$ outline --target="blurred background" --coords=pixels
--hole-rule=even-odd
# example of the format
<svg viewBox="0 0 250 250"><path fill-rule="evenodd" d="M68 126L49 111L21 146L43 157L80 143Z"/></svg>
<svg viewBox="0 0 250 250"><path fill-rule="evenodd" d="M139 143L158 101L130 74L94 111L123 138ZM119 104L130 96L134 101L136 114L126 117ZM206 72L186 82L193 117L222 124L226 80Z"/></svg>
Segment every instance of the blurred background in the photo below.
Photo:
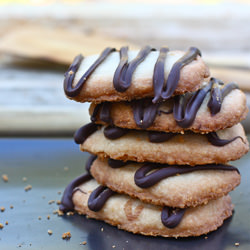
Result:
<svg viewBox="0 0 250 250"><path fill-rule="evenodd" d="M0 0L0 118L0 136L72 136L75 130L89 121L88 110L88 104L80 104L69 100L64 96L63 87L63 75L75 56L80 53L87 55L100 52L107 46L114 46L118 48L124 44L134 48L149 44L158 48L162 45L167 45L172 49L187 49L191 46L196 46L202 51L204 60L210 65L211 75L221 79L226 82L236 81L249 97L250 81L250 1L246 0L221 1L217 0L205 1L198 0L172 1L168 0L126 1L89 1L67 0L63 1L49 0L25 0L15 1ZM244 123L246 130L250 132L249 117Z"/></svg>

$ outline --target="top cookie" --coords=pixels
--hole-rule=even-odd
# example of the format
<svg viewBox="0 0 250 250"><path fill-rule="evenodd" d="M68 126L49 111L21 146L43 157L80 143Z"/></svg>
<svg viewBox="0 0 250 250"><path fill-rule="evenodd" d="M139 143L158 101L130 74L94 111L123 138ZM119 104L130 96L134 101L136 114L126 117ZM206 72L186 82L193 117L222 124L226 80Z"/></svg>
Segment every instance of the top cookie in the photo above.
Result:
<svg viewBox="0 0 250 250"><path fill-rule="evenodd" d="M192 47L186 52L180 51L171 51L166 47L162 47L159 52L149 46L145 46L139 51L128 51L128 47L122 47L119 52L112 48L106 48L101 55L95 55L84 58L80 55L76 57L66 73L65 72L64 87L65 94L71 99L81 102L93 102L97 103L105 101L117 101L139 99L146 97L153 97L153 103L168 99L173 95L177 95L198 90L205 77L206 79L209 75L208 68L202 59L200 51L196 48Z"/></svg>

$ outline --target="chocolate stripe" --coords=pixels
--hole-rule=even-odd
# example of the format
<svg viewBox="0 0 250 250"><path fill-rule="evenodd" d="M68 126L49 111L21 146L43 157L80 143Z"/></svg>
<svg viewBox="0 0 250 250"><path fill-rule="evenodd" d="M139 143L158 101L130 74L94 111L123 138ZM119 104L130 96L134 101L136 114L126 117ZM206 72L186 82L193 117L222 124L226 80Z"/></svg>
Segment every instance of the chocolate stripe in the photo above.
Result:
<svg viewBox="0 0 250 250"><path fill-rule="evenodd" d="M143 129L145 129L151 126L153 123L157 114L160 103L154 104L152 103L150 99L141 99L143 100L133 101L131 105L133 110L134 120L137 126Z"/></svg>
<svg viewBox="0 0 250 250"><path fill-rule="evenodd" d="M173 137L179 134L175 133L168 132L170 133L165 132L149 131L148 134L149 141L155 143L159 143L164 142L169 140Z"/></svg>
<svg viewBox="0 0 250 250"><path fill-rule="evenodd" d="M216 132L212 132L205 135L207 136L209 142L213 145L216 146L224 146L230 143L239 138L244 142L243 138L241 136L237 136L233 138L228 140L229 139L220 139Z"/></svg>
<svg viewBox="0 0 250 250"><path fill-rule="evenodd" d="M107 47L101 54L98 58L83 75L78 82L75 87L72 86L75 76L76 73L83 59L84 59L82 55L79 55L76 57L66 73L65 72L64 86L64 90L66 95L70 97L74 97L78 95L80 92L84 84L90 76L101 63L107 58L109 54L116 50L115 48L111 48Z"/></svg>
<svg viewBox="0 0 250 250"><path fill-rule="evenodd" d="M85 168L88 174L91 174L90 171L91 166L93 163L97 158L97 156L95 155L90 155L86 163Z"/></svg>
<svg viewBox="0 0 250 250"><path fill-rule="evenodd" d="M126 161L126 162L118 160L116 160L109 158L108 161L108 165L113 168L120 168L131 163L131 161Z"/></svg>
<svg viewBox="0 0 250 250"><path fill-rule="evenodd" d="M223 82L215 78L211 78L210 82L211 80L213 83L210 98L207 106L210 110L211 115L213 116L219 112L220 112L222 103L226 95L228 95L232 90L237 89L239 88L237 84L233 83L227 84L225 87Z"/></svg>
<svg viewBox="0 0 250 250"><path fill-rule="evenodd" d="M154 92L154 97L152 101L154 103L156 103L160 101L161 99L162 90L164 86L165 80L165 63L167 55L168 51L169 53L169 48L167 47L161 47L160 50L159 55L154 68L153 80Z"/></svg>
<svg viewBox="0 0 250 250"><path fill-rule="evenodd" d="M180 71L183 67L191 62L196 59L196 58L199 54L201 57L201 53L198 48L192 47L173 65L173 66L168 76L168 77L165 87L164 85L162 91L161 96L163 100L165 100L169 99L173 94L178 84L180 77Z"/></svg>
<svg viewBox="0 0 250 250"><path fill-rule="evenodd" d="M121 137L129 132L129 130L127 129L122 128L113 126L107 126L109 127L105 127L104 132L104 136L107 138L112 140L117 139Z"/></svg>
<svg viewBox="0 0 250 250"><path fill-rule="evenodd" d="M185 211L185 209L175 208L171 208L166 206L164 207L163 208L161 214L161 220L164 226L168 227L169 228L175 228L181 221L184 215Z"/></svg>
<svg viewBox="0 0 250 250"><path fill-rule="evenodd" d="M134 180L136 185L139 187L144 188L148 188L154 185L160 181L169 177L174 176L180 174L190 173L191 172L205 170L218 170L233 171L237 171L239 174L239 170L233 166L220 164L214 165L215 164L207 165L198 165L191 167L184 166L180 165L171 166L171 165L152 163L147 163L137 170L134 176ZM150 172L154 170L156 170L148 175L146 174Z"/></svg>
<svg viewBox="0 0 250 250"><path fill-rule="evenodd" d="M61 201L61 205L60 203L59 209L64 212L73 211L74 209L74 205L72 200L72 196L74 192L74 189L83 183L93 178L92 177L90 174L84 174L71 181L70 183L66 188L64 192Z"/></svg>
<svg viewBox="0 0 250 250"><path fill-rule="evenodd" d="M89 197L88 202L88 208L91 210L96 212L101 210L105 203L108 199L108 198L114 194L115 194L115 192L108 188L100 185L94 190L92 192Z"/></svg>
<svg viewBox="0 0 250 250"><path fill-rule="evenodd" d="M205 98L207 94L211 89L212 84L211 81L208 85L198 91L194 93L188 101L184 100L186 99L188 95L186 95L176 96L175 98L173 111L174 117L178 125L183 128L187 128L192 125L193 122L201 105Z"/></svg>
<svg viewBox="0 0 250 250"><path fill-rule="evenodd" d="M141 49L136 57L132 61L128 63L128 47L122 47L120 50L120 62L115 72L113 80L113 84L115 89L119 92L124 92L130 87L132 79L132 76L137 67L147 56L153 50L150 46L146 46Z"/></svg>
<svg viewBox="0 0 250 250"><path fill-rule="evenodd" d="M98 129L99 125L95 124L91 122L92 123L89 123L83 126L76 131L74 135L74 140L76 144L81 144L93 133Z"/></svg>

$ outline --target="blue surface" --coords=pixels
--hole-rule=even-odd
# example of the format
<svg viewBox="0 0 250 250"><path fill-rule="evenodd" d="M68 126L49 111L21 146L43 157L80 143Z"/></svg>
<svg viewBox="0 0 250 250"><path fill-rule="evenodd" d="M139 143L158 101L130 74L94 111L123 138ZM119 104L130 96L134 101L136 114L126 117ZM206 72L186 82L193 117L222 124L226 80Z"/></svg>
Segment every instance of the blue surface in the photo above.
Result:
<svg viewBox="0 0 250 250"><path fill-rule="evenodd" d="M167 239L159 237L147 237L133 234L123 231L99 221L88 219L79 215L59 217L52 212L58 208L56 203L48 204L50 200L60 200L61 196L58 192L62 192L69 182L84 171L84 164L89 154L80 152L78 146L74 144L72 139L0 139L0 175L7 174L9 178L7 184L0 178L0 207L5 207L5 211L0 213L0 223L10 222L0 230L0 250L17 249L88 249L104 250L109 249L159 249L219 249L234 249L236 241L240 243L239 249L250 249L250 200L249 196L250 192L249 183L250 175L249 168L250 158L248 154L240 160L232 163L240 169L242 176L242 184L231 194L235 207L235 212L232 218L228 219L220 229L207 235L207 239L203 236L194 238L182 239ZM62 240L61 235L67 231L71 231L72 237L69 241ZM32 189L26 193L24 189L28 184L32 185ZM49 228L54 232L50 237L47 232ZM87 241L87 245L80 245L82 241ZM23 177L27 178L26 182L22 181ZM51 219L46 219L49 214ZM9 207L13 205L13 210ZM37 219L40 215L41 220Z"/></svg>

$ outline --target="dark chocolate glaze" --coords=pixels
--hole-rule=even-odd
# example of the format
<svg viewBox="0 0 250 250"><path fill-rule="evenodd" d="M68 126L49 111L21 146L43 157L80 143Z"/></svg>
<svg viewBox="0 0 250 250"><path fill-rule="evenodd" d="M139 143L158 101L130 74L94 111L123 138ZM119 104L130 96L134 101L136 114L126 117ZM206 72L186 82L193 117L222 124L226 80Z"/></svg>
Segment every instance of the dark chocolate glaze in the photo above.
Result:
<svg viewBox="0 0 250 250"><path fill-rule="evenodd" d="M152 101L154 103L156 103L160 101L161 100L162 90L164 86L165 82L165 63L167 55L168 51L169 53L169 48L167 47L161 47L160 50L159 55L154 68L153 80L154 92L154 97Z"/></svg>
<svg viewBox="0 0 250 250"><path fill-rule="evenodd" d="M207 94L211 89L212 84L211 82L203 88L197 91L189 98L190 95L188 94L177 96L175 96L173 112L175 120L178 125L183 128L187 128L192 125L192 124L201 105Z"/></svg>
<svg viewBox="0 0 250 250"><path fill-rule="evenodd" d="M239 174L239 170L233 166L220 164L198 165L191 167L184 166L180 165L170 166L172 165L163 164L151 163L147 163L137 170L134 176L134 180L136 185L142 188L148 188L154 185L160 181L166 178L177 175L182 174L188 173L196 171L207 170L218 170L233 171L237 171ZM153 172L147 175L147 173L151 172L152 170Z"/></svg>
<svg viewBox="0 0 250 250"><path fill-rule="evenodd" d="M196 58L199 54L201 57L201 53L198 48L192 47L190 47L188 51L174 64L168 76L166 84L162 86L161 94L161 98L164 100L166 100L170 98L173 94L178 84L180 77L180 71L183 67L191 62L196 59ZM154 102L159 101L159 97L158 99L154 100Z"/></svg>
<svg viewBox="0 0 250 250"><path fill-rule="evenodd" d="M115 194L115 192L108 188L100 185L94 190L92 192L89 197L88 202L88 208L91 210L96 212L101 210L105 203L108 199L108 198L114 194Z"/></svg>
<svg viewBox="0 0 250 250"><path fill-rule="evenodd" d="M175 228L181 221L184 215L185 211L185 209L176 208L172 208L170 207L164 206L161 213L161 220L164 226L168 227L169 228Z"/></svg>
<svg viewBox="0 0 250 250"><path fill-rule="evenodd" d="M61 201L61 205L60 203L59 209L64 212L73 211L74 209L74 205L72 200L73 192L74 194L74 189L83 183L91 179L92 179L92 177L91 175L87 173L88 174L84 174L78 177L71 182L70 183L66 188L64 192Z"/></svg>
<svg viewBox="0 0 250 250"><path fill-rule="evenodd" d="M122 167L131 163L131 161L126 161L126 162L118 160L116 160L109 158L108 161L108 165L113 168L118 168Z"/></svg>
<svg viewBox="0 0 250 250"><path fill-rule="evenodd" d="M149 131L148 134L149 141L155 143L159 143L164 142L169 140L176 135L178 135L177 133L173 133L169 132L170 133L165 132L151 131Z"/></svg>
<svg viewBox="0 0 250 250"><path fill-rule="evenodd" d="M70 97L74 97L78 95L80 92L84 84L90 76L101 63L107 58L109 54L116 50L115 48L111 48L107 47L101 54L98 58L83 75L78 82L75 87L72 87L73 81L74 81L75 75L83 59L84 59L82 55L78 55L70 66L68 70L65 74L64 85L64 90L66 95Z"/></svg>
<svg viewBox="0 0 250 250"><path fill-rule="evenodd" d="M213 145L216 146L224 146L230 143L239 138L244 142L243 138L241 136L237 136L233 138L228 140L229 139L220 139L216 132L212 132L205 135L207 136L209 142Z"/></svg>
<svg viewBox="0 0 250 250"><path fill-rule="evenodd" d="M122 47L120 50L120 61L118 66L114 74L113 81L114 88L119 92L124 92L130 87L132 79L132 76L137 67L148 55L154 49L149 46L146 46L141 49L136 57L130 62L128 62L128 47Z"/></svg>
<svg viewBox="0 0 250 250"><path fill-rule="evenodd" d="M90 156L87 161L85 167L85 168L89 175L90 173L91 175L90 170L91 166L97 157L96 155L90 155Z"/></svg>
<svg viewBox="0 0 250 250"><path fill-rule="evenodd" d="M92 123L89 123L83 126L76 131L74 135L74 140L76 144L82 144L88 137L89 136L93 133L98 129L99 125L96 124L91 122Z"/></svg>
<svg viewBox="0 0 250 250"><path fill-rule="evenodd" d="M141 99L143 100L133 101L131 105L133 110L134 120L137 126L141 128L141 129L145 129L151 126L153 123L158 112L158 109L160 104L158 103L155 104L151 102L151 99Z"/></svg>
<svg viewBox="0 0 250 250"><path fill-rule="evenodd" d="M109 124L113 124L113 123L110 112L111 112L111 109L112 103L108 102L102 102L104 103L97 104L95 107L91 116L91 120L92 122L96 122L97 120L97 116L99 112L99 119L104 122Z"/></svg>
<svg viewBox="0 0 250 250"><path fill-rule="evenodd" d="M105 137L112 140L117 139L128 133L129 131L128 129L112 126L107 126L109 127L105 127L104 132Z"/></svg>
<svg viewBox="0 0 250 250"><path fill-rule="evenodd" d="M228 95L233 89L237 89L239 88L237 84L233 83L231 83L227 85L224 87L224 83L221 81L215 78L211 78L210 81L211 83L212 81L212 86L210 98L207 106L210 110L211 115L213 116L219 112L220 112L221 106L222 103L226 95Z"/></svg>

